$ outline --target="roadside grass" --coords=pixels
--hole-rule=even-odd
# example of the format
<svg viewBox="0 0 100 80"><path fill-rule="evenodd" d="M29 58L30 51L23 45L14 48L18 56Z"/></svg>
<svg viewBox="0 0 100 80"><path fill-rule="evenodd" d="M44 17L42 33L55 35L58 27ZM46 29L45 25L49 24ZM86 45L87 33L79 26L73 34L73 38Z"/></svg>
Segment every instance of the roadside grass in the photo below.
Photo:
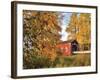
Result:
<svg viewBox="0 0 100 80"><path fill-rule="evenodd" d="M91 60L90 55L92 54L88 53L84 54L86 53L81 53L79 54L74 54L70 56L66 56L58 55L54 61L50 61L48 58L40 56L41 57L37 56L31 56L29 60L28 61L26 57L25 59L23 67L24 65L24 69L30 69L45 68L60 68L64 67L62 68L67 67L75 67L86 66L90 66L91 64Z"/></svg>
<svg viewBox="0 0 100 80"><path fill-rule="evenodd" d="M55 67L71 67L84 66L90 66L91 64L91 62L90 53L84 54L86 53L82 53L80 54L76 54L69 56L59 56L59 57L55 64L56 64Z"/></svg>

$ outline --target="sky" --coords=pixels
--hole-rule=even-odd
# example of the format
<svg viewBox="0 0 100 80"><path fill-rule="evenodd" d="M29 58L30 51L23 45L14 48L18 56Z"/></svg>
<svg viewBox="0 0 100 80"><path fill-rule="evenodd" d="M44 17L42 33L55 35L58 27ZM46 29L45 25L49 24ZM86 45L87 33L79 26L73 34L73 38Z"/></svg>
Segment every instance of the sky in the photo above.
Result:
<svg viewBox="0 0 100 80"><path fill-rule="evenodd" d="M66 31L66 29L68 26L70 19L70 18L72 14L73 13L71 13L65 12L61 13L64 17L63 16L61 28L61 32L58 33L61 35L61 39L59 40L66 41L67 40L68 34Z"/></svg>

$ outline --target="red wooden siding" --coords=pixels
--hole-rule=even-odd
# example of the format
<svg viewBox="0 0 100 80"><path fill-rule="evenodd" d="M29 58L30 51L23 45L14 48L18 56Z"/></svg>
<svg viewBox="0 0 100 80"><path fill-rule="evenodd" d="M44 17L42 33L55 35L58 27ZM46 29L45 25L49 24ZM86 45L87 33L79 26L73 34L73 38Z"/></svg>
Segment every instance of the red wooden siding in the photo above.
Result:
<svg viewBox="0 0 100 80"><path fill-rule="evenodd" d="M59 48L61 52L64 56L68 56L72 55L71 47L71 43L61 43L63 44L59 44L58 43L57 48Z"/></svg>

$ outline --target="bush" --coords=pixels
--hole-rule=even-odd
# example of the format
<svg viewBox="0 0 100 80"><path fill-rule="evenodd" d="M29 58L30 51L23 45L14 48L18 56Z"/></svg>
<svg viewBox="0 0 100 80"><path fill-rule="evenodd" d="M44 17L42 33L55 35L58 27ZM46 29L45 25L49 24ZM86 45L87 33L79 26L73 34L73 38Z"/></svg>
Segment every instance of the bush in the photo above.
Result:
<svg viewBox="0 0 100 80"><path fill-rule="evenodd" d="M50 61L50 59L46 57L40 56L30 55L30 58L29 56L25 57L24 55L24 65L23 63L24 69L29 69L42 68L49 68L51 65L52 61Z"/></svg>

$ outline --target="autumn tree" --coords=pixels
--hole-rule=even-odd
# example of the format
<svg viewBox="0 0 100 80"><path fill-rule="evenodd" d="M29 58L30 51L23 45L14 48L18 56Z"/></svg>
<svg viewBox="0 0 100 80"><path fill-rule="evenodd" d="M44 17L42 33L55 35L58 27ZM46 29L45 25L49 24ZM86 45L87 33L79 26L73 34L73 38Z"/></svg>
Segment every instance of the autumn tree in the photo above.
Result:
<svg viewBox="0 0 100 80"><path fill-rule="evenodd" d="M58 33L60 30L60 26L58 25L59 21L59 13L53 12L46 12L30 11L24 10L23 13L23 24L24 22L23 31L23 42L24 50L23 48L24 54L24 68L35 68L44 67L43 65L43 62L37 64L37 63L35 65L35 62L40 62L40 61L35 61L34 59L38 60L36 59L38 58L40 60L43 58L42 60L45 59L47 59L52 62L53 61L55 60L57 54L56 51L56 47L55 47L59 41L60 40L59 37L60 37ZM31 64L30 66L26 66L30 64ZM34 56L37 57L37 58L34 58ZM44 65L48 65L46 64L44 64ZM46 60L45 62L47 62Z"/></svg>
<svg viewBox="0 0 100 80"><path fill-rule="evenodd" d="M77 13L72 13L70 20L70 21L66 30L69 34L70 33L71 34L67 37L70 39L76 39L76 35L78 31L78 27L77 24L78 20Z"/></svg>
<svg viewBox="0 0 100 80"><path fill-rule="evenodd" d="M77 39L80 44L87 45L88 48L90 48L91 38L91 17L89 13L81 13L79 16L78 26L79 28L77 35ZM84 45L82 48L84 49Z"/></svg>
<svg viewBox="0 0 100 80"><path fill-rule="evenodd" d="M70 19L69 26L68 24L69 27L65 30L70 33L69 38L70 39L76 39L80 45L80 50L84 50L84 46L83 45L87 44L88 50L90 47L91 33L91 17L89 13L72 13L72 15Z"/></svg>

